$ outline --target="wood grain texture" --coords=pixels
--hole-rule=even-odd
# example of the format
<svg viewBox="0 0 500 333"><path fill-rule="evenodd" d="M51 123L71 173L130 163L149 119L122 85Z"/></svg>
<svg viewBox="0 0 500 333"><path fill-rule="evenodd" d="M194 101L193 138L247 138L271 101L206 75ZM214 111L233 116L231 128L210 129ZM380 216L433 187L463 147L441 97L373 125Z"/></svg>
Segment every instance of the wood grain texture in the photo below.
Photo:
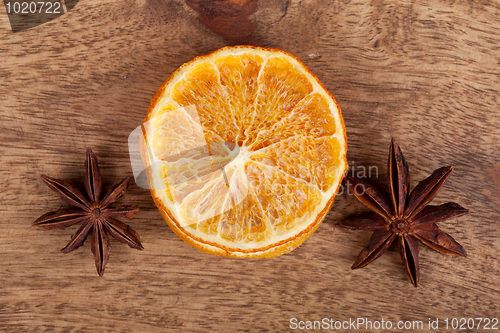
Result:
<svg viewBox="0 0 500 333"><path fill-rule="evenodd" d="M303 320L366 318L373 320L418 320L498 316L500 284L500 1L375 0L371 1L261 0L249 18L253 26L252 44L281 48L298 56L336 97L345 117L349 144L348 161L353 167L378 166L380 182L384 182L390 137L396 137L409 164L412 188L439 166L452 165L456 169L433 203L454 201L471 210L469 215L440 223L440 227L462 244L468 253L468 258L445 256L423 247L420 254L421 270L420 288L414 289L409 282L397 252L389 252L365 269L350 271L351 264L370 237L370 232L350 232L333 227L336 222L347 215L366 210L351 195L341 194L319 230L292 253L268 260L236 260L207 255L189 246L174 235L160 216L148 192L132 183L121 203L140 205L139 217L127 222L140 234L145 250L138 252L113 240L110 260L103 278L97 276L89 244L68 255L59 252L78 227L48 231L31 227L31 223L45 212L67 206L40 180L41 173L75 182L82 182L85 148L90 145L99 158L101 171L108 186L131 173L126 137L145 117L150 98L169 74L186 61L229 44L238 44L237 38L225 39L203 25L198 13L181 0L82 0L72 11L49 23L12 34L4 7L0 6L0 162L0 332L224 332L289 331L291 317Z"/></svg>

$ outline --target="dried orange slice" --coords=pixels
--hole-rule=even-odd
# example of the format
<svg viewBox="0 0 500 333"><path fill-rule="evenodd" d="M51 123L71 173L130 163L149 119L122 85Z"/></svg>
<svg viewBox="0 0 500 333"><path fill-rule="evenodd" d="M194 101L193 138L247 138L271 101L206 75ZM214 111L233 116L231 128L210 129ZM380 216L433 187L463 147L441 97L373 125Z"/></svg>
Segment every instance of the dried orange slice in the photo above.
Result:
<svg viewBox="0 0 500 333"><path fill-rule="evenodd" d="M346 156L347 145L344 125L340 110L334 98L298 58L281 50L242 46L223 48L208 55L199 57L183 65L169 77L152 98L143 129L144 134L141 146L141 156L147 168L148 182L156 204L168 224L177 235L191 245L205 252L230 257L273 257L293 250L316 230L331 207L347 167Z"/></svg>

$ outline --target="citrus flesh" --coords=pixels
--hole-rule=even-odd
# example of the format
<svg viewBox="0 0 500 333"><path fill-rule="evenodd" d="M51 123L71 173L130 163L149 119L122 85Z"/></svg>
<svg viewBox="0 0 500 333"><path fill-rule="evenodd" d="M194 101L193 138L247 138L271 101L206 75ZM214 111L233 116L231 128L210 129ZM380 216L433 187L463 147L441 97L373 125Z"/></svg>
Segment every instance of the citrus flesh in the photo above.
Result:
<svg viewBox="0 0 500 333"><path fill-rule="evenodd" d="M230 257L273 257L293 250L315 231L330 209L347 167L346 156L347 145L344 124L338 104L314 75L294 56L281 50L242 46L223 48L208 55L199 57L183 65L166 80L153 97L144 123L141 150L153 198L164 218L175 233L189 244L205 252Z"/></svg>

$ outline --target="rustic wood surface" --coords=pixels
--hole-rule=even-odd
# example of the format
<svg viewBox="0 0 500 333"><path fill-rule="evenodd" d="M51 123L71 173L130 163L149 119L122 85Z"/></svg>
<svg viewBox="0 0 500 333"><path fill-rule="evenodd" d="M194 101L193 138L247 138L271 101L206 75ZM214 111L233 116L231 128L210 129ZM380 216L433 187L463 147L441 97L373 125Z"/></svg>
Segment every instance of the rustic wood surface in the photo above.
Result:
<svg viewBox="0 0 500 333"><path fill-rule="evenodd" d="M392 0L353 1L289 0L234 1L227 17L214 22L218 10L207 7L208 1L156 0L82 0L72 11L48 23L13 34L4 7L0 5L0 182L0 332L184 332L289 331L291 317L302 321L330 318L343 321L360 317L375 321L424 321L440 319L439 331L446 332L444 318L499 317L500 276L500 1ZM103 278L97 276L89 243L67 255L59 252L78 227L48 231L30 226L43 213L67 206L41 182L40 174L81 183L86 146L92 147L99 158L102 173L107 186L132 173L126 138L145 116L150 98L169 74L186 61L224 46L241 43L280 48L297 55L338 99L346 124L349 144L348 161L356 172L367 166L378 166L378 181L384 183L390 137L396 137L409 163L412 187L438 167L452 165L456 168L434 203L454 201L470 209L469 215L440 223L468 252L467 258L442 255L421 246L421 287L411 286L397 252L389 252L365 269L350 271L351 264L370 236L369 232L340 230L334 226L341 218L366 209L347 193L338 196L334 207L316 233L292 253L267 260L235 260L205 254L184 243L166 225L147 191L132 183L121 203L140 205L139 217L126 222L140 234L145 250L140 252L113 241L110 261Z"/></svg>

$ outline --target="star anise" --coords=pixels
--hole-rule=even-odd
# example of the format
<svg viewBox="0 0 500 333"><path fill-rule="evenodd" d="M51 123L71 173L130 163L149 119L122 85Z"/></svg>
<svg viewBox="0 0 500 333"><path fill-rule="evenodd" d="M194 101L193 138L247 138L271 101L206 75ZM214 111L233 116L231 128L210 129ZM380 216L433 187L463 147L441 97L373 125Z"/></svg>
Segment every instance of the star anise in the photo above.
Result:
<svg viewBox="0 0 500 333"><path fill-rule="evenodd" d="M67 254L82 245L90 232L92 232L91 241L91 249L94 254L97 271L100 277L104 274L105 267L108 261L110 252L110 245L108 233L120 242L128 244L132 248L142 250L143 248L138 234L127 225L114 218L117 217L134 218L139 211L138 207L125 205L113 208L109 206L123 196L131 178L127 177L111 188L101 200L102 178L98 166L97 158L90 148L87 148L85 167L84 183L88 198L77 188L71 184L61 180L57 180L44 175L41 176L46 185L58 194L63 200L76 208L63 209L45 214L36 220L33 224L47 229L64 228L84 221L67 246L60 251Z"/></svg>
<svg viewBox="0 0 500 333"><path fill-rule="evenodd" d="M388 166L389 192L373 185L366 180L361 178L346 176L346 181L351 191L361 202L373 211L373 213L364 213L348 217L341 221L337 226L353 230L375 230L367 247L361 251L351 269L363 268L379 257L397 240L401 257L413 285L417 288L419 281L419 241L432 249L444 254L450 254L466 257L466 251L449 235L439 229L436 223L451 218L467 214L468 210L455 203L448 203L437 206L428 205L438 192L454 169L450 166L440 168L433 172L431 176L420 182L409 195L410 184L408 167L400 148L393 138L390 147Z"/></svg>

